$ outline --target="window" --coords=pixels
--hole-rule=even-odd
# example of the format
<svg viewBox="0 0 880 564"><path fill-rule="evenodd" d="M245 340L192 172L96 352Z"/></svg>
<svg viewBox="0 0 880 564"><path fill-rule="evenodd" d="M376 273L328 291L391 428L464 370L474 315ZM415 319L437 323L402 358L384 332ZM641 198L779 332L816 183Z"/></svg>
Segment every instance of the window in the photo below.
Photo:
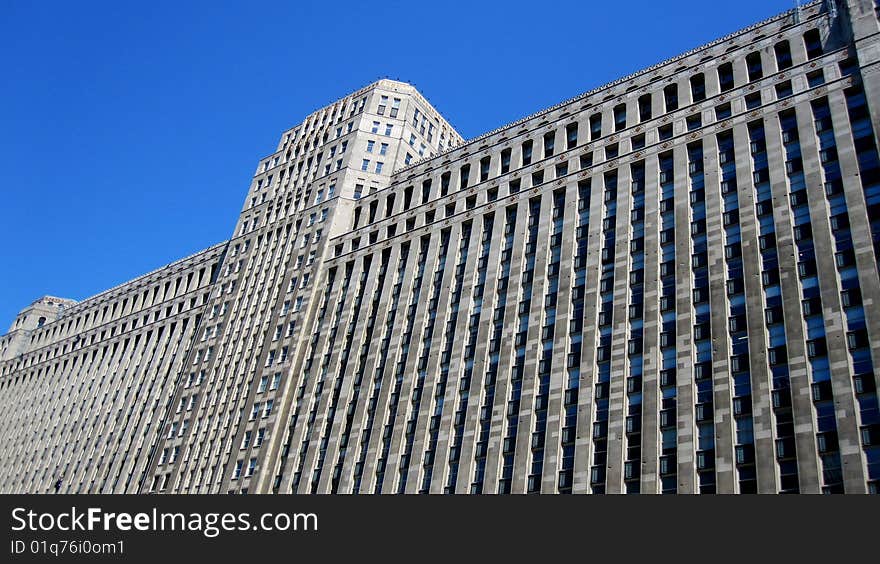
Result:
<svg viewBox="0 0 880 564"><path fill-rule="evenodd" d="M388 143L381 143L380 148L379 155L383 155L383 156L387 154L388 147Z"/></svg>
<svg viewBox="0 0 880 564"><path fill-rule="evenodd" d="M366 151L369 153L372 153L374 148L375 142L376 141L370 140L367 143Z"/></svg>
<svg viewBox="0 0 880 564"><path fill-rule="evenodd" d="M501 153L501 172L502 174L506 173L510 171L511 157L511 148L506 148Z"/></svg>
<svg viewBox="0 0 880 564"><path fill-rule="evenodd" d="M616 105L613 111L615 126L615 131L617 131L626 128L626 103Z"/></svg>
<svg viewBox="0 0 880 564"><path fill-rule="evenodd" d="M870 344L868 339L867 330L865 329L860 329L855 331L851 331L846 334L847 345L850 350L860 349L861 348L866 347Z"/></svg>
<svg viewBox="0 0 880 564"><path fill-rule="evenodd" d="M715 107L716 120L720 121L721 120L731 117L732 114L730 102L719 105Z"/></svg>
<svg viewBox="0 0 880 564"><path fill-rule="evenodd" d="M807 74L807 78L809 87L812 88L822 85L825 82L823 70L819 68L818 70L811 72Z"/></svg>
<svg viewBox="0 0 880 564"><path fill-rule="evenodd" d="M799 262L797 264L798 273L800 278L806 278L812 276L816 274L816 265L814 259L809 258ZM778 278L778 273L776 274L777 278Z"/></svg>
<svg viewBox="0 0 880 564"><path fill-rule="evenodd" d="M614 143L606 146L605 149L605 155L606 161L617 157L619 153L619 147L618 143Z"/></svg>
<svg viewBox="0 0 880 564"><path fill-rule="evenodd" d="M581 169L588 168L593 165L593 155L592 151L580 156L580 165Z"/></svg>
<svg viewBox="0 0 880 564"><path fill-rule="evenodd" d="M780 83L775 86L776 93L778 99L782 99L793 95L792 84L790 80L785 81Z"/></svg>
<svg viewBox="0 0 880 564"><path fill-rule="evenodd" d="M835 262L838 268L846 268L855 265L855 255L853 249L849 249L835 253Z"/></svg>
<svg viewBox="0 0 880 564"><path fill-rule="evenodd" d="M733 64L728 62L718 67L718 75L720 91L725 92L734 88L734 83Z"/></svg>
<svg viewBox="0 0 880 564"><path fill-rule="evenodd" d="M670 84L664 88L664 99L666 112L670 112L678 109L678 84Z"/></svg>
<svg viewBox="0 0 880 564"><path fill-rule="evenodd" d="M788 41L782 41L773 46L777 64L777 69L780 71L788 68L792 66L792 61L790 49Z"/></svg>
<svg viewBox="0 0 880 564"><path fill-rule="evenodd" d="M269 417L271 413L273 405L273 401L274 400L270 399L266 401L263 411L262 417L265 418Z"/></svg>
<svg viewBox="0 0 880 564"><path fill-rule="evenodd" d="M361 170L363 171L367 171L370 163L370 161L366 159L365 158L362 162Z"/></svg>
<svg viewBox="0 0 880 564"><path fill-rule="evenodd" d="M746 55L746 63L749 82L754 81L759 79L763 76L761 56L759 52L754 52Z"/></svg>
<svg viewBox="0 0 880 564"><path fill-rule="evenodd" d="M555 138L555 132L550 132L545 134L543 138L544 154L544 158L550 157L554 154Z"/></svg>
<svg viewBox="0 0 880 564"><path fill-rule="evenodd" d="M282 375L280 372L278 372L274 374L274 375L271 382L270 390L274 390L278 388L279 387Z"/></svg>
<svg viewBox="0 0 880 564"><path fill-rule="evenodd" d="M567 149L571 149L577 147L578 123L573 123L566 126L566 131Z"/></svg>
<svg viewBox="0 0 880 564"><path fill-rule="evenodd" d="M804 34L803 37L805 47L808 59L812 59L822 55L823 53L823 49L820 36L818 29L811 29Z"/></svg>
<svg viewBox="0 0 880 564"><path fill-rule="evenodd" d="M390 113L390 117L395 118L396 118L399 112L399 111L401 100L400 98L394 98L392 104L391 112Z"/></svg>
<svg viewBox="0 0 880 564"><path fill-rule="evenodd" d="M631 148L633 151L641 149L645 147L645 134L639 134L631 138Z"/></svg>
<svg viewBox="0 0 880 564"><path fill-rule="evenodd" d="M852 74L856 72L858 68L858 61L853 57L848 57L841 61L840 61L838 65L842 76L847 76Z"/></svg>
<svg viewBox="0 0 880 564"><path fill-rule="evenodd" d="M787 351L785 345L780 346L768 348L767 353L768 362L771 366L775 366L782 365L787 363Z"/></svg>
<svg viewBox="0 0 880 564"><path fill-rule="evenodd" d="M652 116L652 97L650 93L639 97L638 101L639 113L639 117L640 121L650 120Z"/></svg>
<svg viewBox="0 0 880 564"><path fill-rule="evenodd" d="M449 191L449 187L451 175L451 173L447 172L441 175L441 179L440 194L441 197L447 195Z"/></svg>
<svg viewBox="0 0 880 564"><path fill-rule="evenodd" d="M745 96L746 108L749 109L753 109L761 106L761 96L760 92L754 92L756 93L749 94Z"/></svg>
<svg viewBox="0 0 880 564"><path fill-rule="evenodd" d="M392 134L393 125L391 124L386 124L384 135L389 136Z"/></svg>
<svg viewBox="0 0 880 564"><path fill-rule="evenodd" d="M703 100L706 98L705 81L704 74L700 73L690 77L690 83L692 99L692 102L698 102Z"/></svg>
<svg viewBox="0 0 880 564"><path fill-rule="evenodd" d="M841 303L844 308L853 307L857 306L862 305L861 293L859 288L850 288L852 289L845 290L841 292Z"/></svg>
<svg viewBox="0 0 880 564"><path fill-rule="evenodd" d="M775 307L765 308L765 319L767 326L771 325L785 322L784 321L782 306L773 306ZM745 326L743 323L743 330L745 330ZM744 316L737 316L743 318L744 320Z"/></svg>
<svg viewBox="0 0 880 564"><path fill-rule="evenodd" d="M532 148L533 144L531 140L522 143L522 165L525 166L531 164L532 154Z"/></svg>
<svg viewBox="0 0 880 564"><path fill-rule="evenodd" d="M598 113L591 116L589 121L590 123L590 128L591 140L595 140L600 138L602 134L602 115Z"/></svg>
<svg viewBox="0 0 880 564"><path fill-rule="evenodd" d="M371 133L378 133L379 128L381 124L377 121L373 121L372 124Z"/></svg>
<svg viewBox="0 0 880 564"><path fill-rule="evenodd" d="M388 100L388 96L383 94L380 98L379 107L378 105L377 113L380 115L384 115L384 113L386 109Z"/></svg>
<svg viewBox="0 0 880 564"><path fill-rule="evenodd" d="M820 161L822 164L826 164L830 162L836 161L838 159L836 149L836 147L829 147L828 149L824 149L819 151Z"/></svg>
<svg viewBox="0 0 880 564"><path fill-rule="evenodd" d="M793 230L794 238L796 242L801 242L809 240L812 238L812 231L810 223L807 223L795 226Z"/></svg>
<svg viewBox="0 0 880 564"><path fill-rule="evenodd" d="M383 162L376 161L375 171L376 173L380 173L382 172L382 168L384 164Z"/></svg>

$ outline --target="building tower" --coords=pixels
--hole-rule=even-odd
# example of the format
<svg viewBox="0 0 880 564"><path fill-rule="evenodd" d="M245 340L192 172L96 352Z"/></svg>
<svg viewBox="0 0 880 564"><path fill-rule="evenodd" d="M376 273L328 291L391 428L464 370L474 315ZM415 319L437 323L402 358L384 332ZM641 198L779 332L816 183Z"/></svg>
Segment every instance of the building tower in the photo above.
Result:
<svg viewBox="0 0 880 564"><path fill-rule="evenodd" d="M302 431L297 427L308 415L291 408L295 394L317 380L323 384L326 359L304 358L314 348L312 329L316 316L332 315L337 306L326 298L324 266L328 241L351 229L354 203L362 197L387 189L392 173L412 160L433 155L461 142L461 137L412 86L398 81L381 80L309 115L302 123L284 133L275 153L260 161L199 330L200 339L188 355L184 385L178 387L163 428L178 429L162 441L152 456L150 491L192 491L193 483L202 484L197 491L224 492L233 483L240 489L277 489L276 478L266 467L290 465L287 442ZM352 274L336 268L329 276L347 279Z"/></svg>

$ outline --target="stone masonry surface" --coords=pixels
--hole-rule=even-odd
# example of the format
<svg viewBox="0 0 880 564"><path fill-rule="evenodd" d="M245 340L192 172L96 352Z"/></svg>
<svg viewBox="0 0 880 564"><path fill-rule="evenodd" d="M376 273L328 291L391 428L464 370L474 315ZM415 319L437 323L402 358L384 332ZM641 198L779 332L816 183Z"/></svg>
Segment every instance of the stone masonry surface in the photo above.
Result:
<svg viewBox="0 0 880 564"><path fill-rule="evenodd" d="M880 164L876 133L880 124L880 22L875 1L819 0L777 16L466 142L413 86L382 79L314 113L282 135L276 151L260 160L231 239L78 303L47 295L24 309L0 341L0 493L878 493L880 489L880 376Z"/></svg>

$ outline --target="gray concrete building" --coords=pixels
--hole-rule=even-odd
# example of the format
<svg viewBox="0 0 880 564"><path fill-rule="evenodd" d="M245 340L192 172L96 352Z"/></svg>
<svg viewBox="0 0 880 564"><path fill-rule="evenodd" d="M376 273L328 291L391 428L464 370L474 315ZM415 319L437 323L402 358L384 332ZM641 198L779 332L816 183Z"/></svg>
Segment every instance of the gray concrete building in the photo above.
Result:
<svg viewBox="0 0 880 564"><path fill-rule="evenodd" d="M880 168L876 132L880 126L880 21L874 3L863 0L811 2L466 142L410 84L383 79L315 112L283 134L276 151L260 161L230 240L81 302L45 297L24 309L0 343L0 491L82 493L875 493L880 492L880 412L876 393L880 360Z"/></svg>

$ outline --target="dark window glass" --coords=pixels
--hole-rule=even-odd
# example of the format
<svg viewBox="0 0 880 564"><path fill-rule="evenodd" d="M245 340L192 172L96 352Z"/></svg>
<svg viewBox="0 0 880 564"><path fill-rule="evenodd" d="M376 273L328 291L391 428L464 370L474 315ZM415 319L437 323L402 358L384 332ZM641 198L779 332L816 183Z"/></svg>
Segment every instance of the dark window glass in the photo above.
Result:
<svg viewBox="0 0 880 564"><path fill-rule="evenodd" d="M705 81L704 74L700 73L690 78L691 93L693 102L698 102L703 100L706 98Z"/></svg>
<svg viewBox="0 0 880 564"><path fill-rule="evenodd" d="M811 29L805 33L803 37L808 59L812 59L823 54L823 49L820 36L818 29Z"/></svg>
<svg viewBox="0 0 880 564"><path fill-rule="evenodd" d="M792 66L792 61L790 49L788 41L782 41L773 46L777 64L777 69L781 71Z"/></svg>
<svg viewBox="0 0 880 564"><path fill-rule="evenodd" d="M678 88L677 84L670 84L664 88L664 98L666 111L670 112L678 109Z"/></svg>

